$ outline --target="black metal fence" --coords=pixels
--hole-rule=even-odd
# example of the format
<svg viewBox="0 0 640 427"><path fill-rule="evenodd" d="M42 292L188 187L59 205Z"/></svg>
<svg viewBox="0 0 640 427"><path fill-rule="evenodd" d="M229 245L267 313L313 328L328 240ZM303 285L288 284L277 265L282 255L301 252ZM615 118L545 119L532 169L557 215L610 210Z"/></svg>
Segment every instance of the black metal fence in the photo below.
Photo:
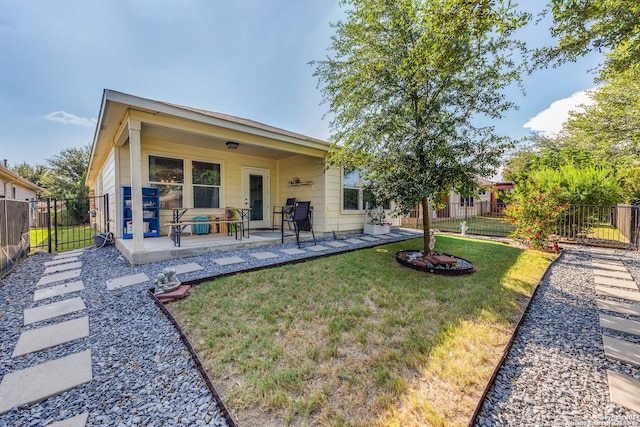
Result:
<svg viewBox="0 0 640 427"><path fill-rule="evenodd" d="M567 207L558 222L555 238L562 242L611 247L635 249L640 248L640 206L620 205L611 206L578 205ZM467 234L502 237L508 237L515 229L515 225L505 218L504 213L505 205L501 203L477 202L469 204L451 203L442 205L440 209L431 212L431 226L439 231L461 233L464 222ZM416 207L408 217L402 219L402 226L422 228L422 211Z"/></svg>
<svg viewBox="0 0 640 427"><path fill-rule="evenodd" d="M31 216L31 249L42 249L48 252L57 252L71 250L89 246L94 243L94 236L104 231L109 232L109 204L108 193L103 196L94 196L67 199L49 198L37 201L32 207Z"/></svg>
<svg viewBox="0 0 640 427"><path fill-rule="evenodd" d="M27 255L29 248L29 202L24 201L0 199L0 278L7 274L20 259Z"/></svg>

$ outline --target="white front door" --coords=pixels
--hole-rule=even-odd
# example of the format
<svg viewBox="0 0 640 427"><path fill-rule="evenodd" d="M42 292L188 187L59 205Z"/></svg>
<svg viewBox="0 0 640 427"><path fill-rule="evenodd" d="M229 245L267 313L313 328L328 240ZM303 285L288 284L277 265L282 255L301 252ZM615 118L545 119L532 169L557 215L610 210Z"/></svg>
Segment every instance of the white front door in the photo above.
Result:
<svg viewBox="0 0 640 427"><path fill-rule="evenodd" d="M264 169L247 167L243 167L243 207L247 208L251 208L250 217L250 225L251 229L258 228L267 228L270 226L269 221L270 217L268 213L270 212L269 199L269 169Z"/></svg>

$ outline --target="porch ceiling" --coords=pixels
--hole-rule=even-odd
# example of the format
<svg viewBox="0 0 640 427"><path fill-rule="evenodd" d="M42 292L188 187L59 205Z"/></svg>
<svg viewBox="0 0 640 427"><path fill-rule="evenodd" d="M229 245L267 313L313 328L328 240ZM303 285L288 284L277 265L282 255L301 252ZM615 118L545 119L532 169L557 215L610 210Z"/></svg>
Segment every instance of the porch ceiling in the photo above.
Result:
<svg viewBox="0 0 640 427"><path fill-rule="evenodd" d="M298 152L277 149L249 143L245 141L234 139L239 145L237 149L228 149L226 146L227 139L186 131L142 122L141 139L155 139L189 146L206 148L214 150L227 150L231 154L235 154L252 156L280 160L299 153Z"/></svg>

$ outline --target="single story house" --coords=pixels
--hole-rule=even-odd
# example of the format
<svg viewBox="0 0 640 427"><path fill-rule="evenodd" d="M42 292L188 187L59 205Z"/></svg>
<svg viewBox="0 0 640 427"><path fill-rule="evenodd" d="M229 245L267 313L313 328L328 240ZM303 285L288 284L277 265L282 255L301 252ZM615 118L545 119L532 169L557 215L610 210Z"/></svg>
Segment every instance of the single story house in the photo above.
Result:
<svg viewBox="0 0 640 427"><path fill-rule="evenodd" d="M227 207L250 208L250 230L272 228L281 219L272 212L288 198L295 198L299 201L310 201L313 208L313 227L316 234L362 231L365 222L364 197L357 173L334 167L327 168L325 163L330 147L328 142L246 119L210 111L147 99L111 90L104 90L92 146L86 183L95 195L109 194L109 228L118 240L132 230L132 253L143 253L154 239L144 237L144 229L134 225L144 223L143 188L158 188L160 197L160 236L166 236L170 230L165 224L171 220L175 208L188 208L184 218L224 216ZM127 230L124 218L123 187L129 187L132 228ZM389 218L390 223L399 224L399 219Z"/></svg>
<svg viewBox="0 0 640 427"><path fill-rule="evenodd" d="M45 190L44 189L35 184L32 183L9 169L5 161L5 165L0 165L0 198L25 201L33 201L37 199L37 194Z"/></svg>

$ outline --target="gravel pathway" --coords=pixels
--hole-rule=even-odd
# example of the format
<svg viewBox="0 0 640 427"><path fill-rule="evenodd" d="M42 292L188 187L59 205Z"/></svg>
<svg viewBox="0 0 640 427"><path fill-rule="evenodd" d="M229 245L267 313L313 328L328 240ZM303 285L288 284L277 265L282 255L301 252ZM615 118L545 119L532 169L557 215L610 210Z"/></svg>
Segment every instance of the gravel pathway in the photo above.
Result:
<svg viewBox="0 0 640 427"><path fill-rule="evenodd" d="M7 277L0 281L0 376L89 349L91 353L93 378L90 382L37 403L14 408L0 417L0 426L42 426L88 412L87 426L200 425L226 426L226 421L220 415L214 400L174 328L147 294L154 277L166 267L196 263L205 269L179 275L180 280L184 282L263 266L408 239L416 236L411 233L388 236L375 242L339 241L345 245L333 248L334 240L318 241L327 248L317 252L303 248L303 253L291 255L281 250L298 248L293 243L247 250L210 254L139 266L130 266L114 247L88 248L77 256L82 265L81 276L70 281L82 280L84 287L82 291L34 302L36 283L44 274L46 262L54 259L50 254L35 255L26 259ZM91 334L87 337L15 358L10 357L22 332L88 315ZM84 310L23 326L23 314L25 309L68 299L80 296L86 306ZM105 285L108 280L140 273L146 274L150 281L110 291ZM244 263L219 266L214 260L235 256L242 258ZM253 255L266 252L276 253L277 257L262 259Z"/></svg>
<svg viewBox="0 0 640 427"><path fill-rule="evenodd" d="M599 322L595 291L591 249L582 247L564 248L564 253L549 270L541 282L517 335L475 422L475 426L640 426L640 414L625 409L611 402L606 371L610 369L640 380L640 367L615 361L604 356L602 333L623 339L623 335L611 330L604 331ZM640 279L640 256L638 252L612 250L622 261L636 281ZM640 338L625 334L624 340L639 343Z"/></svg>

